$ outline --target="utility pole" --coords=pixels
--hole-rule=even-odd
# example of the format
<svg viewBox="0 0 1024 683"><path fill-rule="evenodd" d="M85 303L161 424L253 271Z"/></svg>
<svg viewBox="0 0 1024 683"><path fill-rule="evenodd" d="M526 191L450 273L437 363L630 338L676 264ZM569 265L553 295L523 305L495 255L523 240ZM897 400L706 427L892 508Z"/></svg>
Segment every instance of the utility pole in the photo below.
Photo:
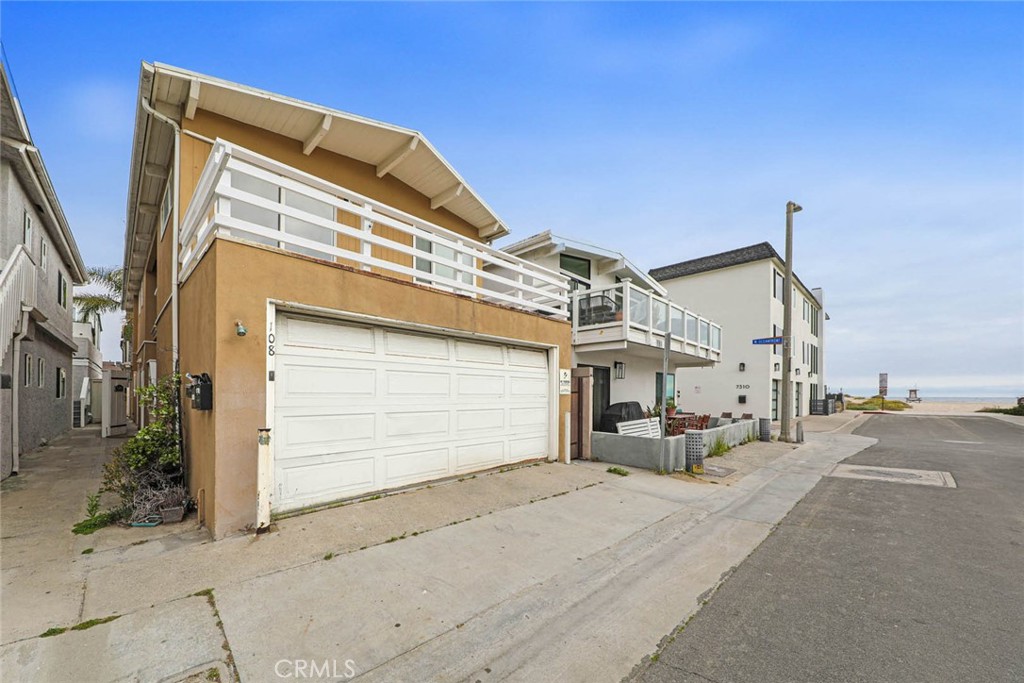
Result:
<svg viewBox="0 0 1024 683"><path fill-rule="evenodd" d="M802 210L801 206L790 200L786 206L786 232L784 294L783 356L782 365L782 397L780 435L779 440L786 443L792 441L790 429L791 419L793 413L791 373L792 336L793 278L793 214Z"/></svg>

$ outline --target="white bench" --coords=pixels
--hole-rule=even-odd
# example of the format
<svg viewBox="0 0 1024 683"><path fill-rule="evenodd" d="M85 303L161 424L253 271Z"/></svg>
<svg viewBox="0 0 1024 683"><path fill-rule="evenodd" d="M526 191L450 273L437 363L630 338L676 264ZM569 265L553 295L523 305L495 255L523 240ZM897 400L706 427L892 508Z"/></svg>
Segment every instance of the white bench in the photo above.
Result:
<svg viewBox="0 0 1024 683"><path fill-rule="evenodd" d="M657 418L649 418L647 419L619 422L616 426L618 434L623 435L650 438L660 438L660 420Z"/></svg>

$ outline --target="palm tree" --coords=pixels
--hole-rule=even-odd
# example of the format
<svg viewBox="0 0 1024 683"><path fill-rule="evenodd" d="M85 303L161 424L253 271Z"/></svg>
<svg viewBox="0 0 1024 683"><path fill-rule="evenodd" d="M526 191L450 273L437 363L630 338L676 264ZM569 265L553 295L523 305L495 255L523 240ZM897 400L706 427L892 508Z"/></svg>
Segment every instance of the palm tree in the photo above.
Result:
<svg viewBox="0 0 1024 683"><path fill-rule="evenodd" d="M90 320L94 314L110 313L121 310L123 295L123 268L107 267L87 267L89 278L88 286L95 290L74 295L74 301L78 314L78 320L84 322Z"/></svg>

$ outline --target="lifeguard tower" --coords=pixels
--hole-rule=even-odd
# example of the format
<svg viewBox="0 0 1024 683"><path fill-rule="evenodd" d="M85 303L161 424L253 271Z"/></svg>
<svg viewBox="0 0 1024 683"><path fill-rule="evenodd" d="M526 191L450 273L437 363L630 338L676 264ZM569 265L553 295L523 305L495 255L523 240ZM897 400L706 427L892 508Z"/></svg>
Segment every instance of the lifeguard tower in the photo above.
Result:
<svg viewBox="0 0 1024 683"><path fill-rule="evenodd" d="M922 400L918 395L918 388L912 388L908 390L909 394L907 400L908 403L921 402Z"/></svg>

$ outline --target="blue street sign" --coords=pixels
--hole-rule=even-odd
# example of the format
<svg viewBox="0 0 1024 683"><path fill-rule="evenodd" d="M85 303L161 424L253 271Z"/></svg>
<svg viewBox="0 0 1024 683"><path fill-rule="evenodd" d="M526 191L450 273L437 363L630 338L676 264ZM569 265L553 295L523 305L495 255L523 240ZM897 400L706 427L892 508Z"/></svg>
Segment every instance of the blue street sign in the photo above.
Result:
<svg viewBox="0 0 1024 683"><path fill-rule="evenodd" d="M779 336L775 337L756 339L752 340L753 344L758 345L768 345L783 344L783 337Z"/></svg>

